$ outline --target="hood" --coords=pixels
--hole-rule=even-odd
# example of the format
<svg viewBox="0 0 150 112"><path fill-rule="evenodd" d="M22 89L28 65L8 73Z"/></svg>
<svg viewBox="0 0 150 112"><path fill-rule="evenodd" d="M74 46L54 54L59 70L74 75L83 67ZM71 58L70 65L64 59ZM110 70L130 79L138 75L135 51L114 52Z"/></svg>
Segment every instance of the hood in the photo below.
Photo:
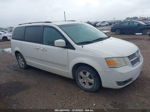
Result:
<svg viewBox="0 0 150 112"><path fill-rule="evenodd" d="M135 45L127 41L115 38L113 37L111 37L107 39L99 42L91 43L93 44L88 44L83 46L84 49L90 50L96 54L98 54L104 57L121 57L128 56L134 53L138 50L138 47Z"/></svg>

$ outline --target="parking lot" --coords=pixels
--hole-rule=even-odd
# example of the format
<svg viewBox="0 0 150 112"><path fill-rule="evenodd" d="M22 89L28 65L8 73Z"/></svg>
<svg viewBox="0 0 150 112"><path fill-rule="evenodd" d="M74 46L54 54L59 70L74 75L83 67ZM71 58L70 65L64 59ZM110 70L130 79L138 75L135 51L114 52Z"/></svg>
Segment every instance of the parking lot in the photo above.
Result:
<svg viewBox="0 0 150 112"><path fill-rule="evenodd" d="M140 48L142 53L144 57L144 67L142 72L139 78L135 82L128 86L122 89L116 90L104 88L95 93L91 93L85 92L77 87L74 81L69 79L52 74L35 68L30 67L30 68L26 70L22 70L18 68L15 58L9 53L5 52L1 52L3 48L10 48L10 42L0 42L0 107L1 109L6 108L33 109L58 109L65 108L69 109L73 108L84 109L88 108L95 109L104 108L102 109L115 108L128 109L126 108L135 109L150 109L150 52L150 37L146 36L128 35L119 35L109 34L112 36L126 40L134 43Z"/></svg>

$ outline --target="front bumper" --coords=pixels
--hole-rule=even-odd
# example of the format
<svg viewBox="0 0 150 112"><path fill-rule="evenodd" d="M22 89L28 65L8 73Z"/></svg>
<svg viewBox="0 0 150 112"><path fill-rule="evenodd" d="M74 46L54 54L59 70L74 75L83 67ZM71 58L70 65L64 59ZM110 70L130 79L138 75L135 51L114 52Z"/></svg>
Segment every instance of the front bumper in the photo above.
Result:
<svg viewBox="0 0 150 112"><path fill-rule="evenodd" d="M103 71L102 84L102 86L108 88L112 88L117 89L122 88L128 85L134 81L138 78L142 70L143 66L143 56L141 59L141 62L137 65L134 67L129 67L129 66L118 68L117 69L111 68L105 71Z"/></svg>

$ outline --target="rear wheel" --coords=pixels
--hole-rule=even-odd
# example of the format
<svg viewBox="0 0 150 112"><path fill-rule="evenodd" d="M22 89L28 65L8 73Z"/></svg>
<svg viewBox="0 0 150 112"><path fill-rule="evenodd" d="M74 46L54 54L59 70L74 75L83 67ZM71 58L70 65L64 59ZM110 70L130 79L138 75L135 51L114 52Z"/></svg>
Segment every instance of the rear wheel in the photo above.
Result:
<svg viewBox="0 0 150 112"><path fill-rule="evenodd" d="M3 37L2 39L3 41L7 41L9 39L7 37Z"/></svg>
<svg viewBox="0 0 150 112"><path fill-rule="evenodd" d="M143 35L149 35L150 33L150 29L144 29L142 32Z"/></svg>
<svg viewBox="0 0 150 112"><path fill-rule="evenodd" d="M28 68L27 67L26 61L25 60L23 56L21 55L23 54L17 53L16 56L17 61L19 66L19 68L24 69Z"/></svg>
<svg viewBox="0 0 150 112"><path fill-rule="evenodd" d="M101 81L99 76L97 72L92 68L88 66L81 66L79 67L78 67L75 73L75 79L78 86L82 89L86 91L93 92L98 91L101 86Z"/></svg>
<svg viewBox="0 0 150 112"><path fill-rule="evenodd" d="M121 30L120 29L116 29L115 34L120 35L121 34Z"/></svg>

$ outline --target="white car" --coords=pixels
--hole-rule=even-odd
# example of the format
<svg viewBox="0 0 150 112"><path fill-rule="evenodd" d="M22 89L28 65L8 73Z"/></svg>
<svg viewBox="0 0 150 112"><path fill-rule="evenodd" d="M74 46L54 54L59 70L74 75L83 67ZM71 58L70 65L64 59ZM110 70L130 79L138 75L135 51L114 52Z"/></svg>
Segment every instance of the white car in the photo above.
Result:
<svg viewBox="0 0 150 112"><path fill-rule="evenodd" d="M102 26L100 27L109 26L109 22L103 21L101 22L99 22L95 25L98 27Z"/></svg>
<svg viewBox="0 0 150 112"><path fill-rule="evenodd" d="M113 88L119 89L128 85L137 79L141 72L143 63L143 57L138 47L132 43L119 39L113 37L109 37L97 29L92 26L85 23L75 22L53 22L55 23L49 22L37 22L29 23L21 24L15 28L12 39L11 44L13 54L15 55L18 62L19 68L26 69L28 65L32 66L66 77L74 79L79 87L83 90L93 92L99 90L100 87Z"/></svg>
<svg viewBox="0 0 150 112"><path fill-rule="evenodd" d="M7 41L7 40L11 40L12 36L12 33L3 31L0 31L0 40Z"/></svg>
<svg viewBox="0 0 150 112"><path fill-rule="evenodd" d="M4 32L0 32L0 41L2 39L3 33Z"/></svg>

